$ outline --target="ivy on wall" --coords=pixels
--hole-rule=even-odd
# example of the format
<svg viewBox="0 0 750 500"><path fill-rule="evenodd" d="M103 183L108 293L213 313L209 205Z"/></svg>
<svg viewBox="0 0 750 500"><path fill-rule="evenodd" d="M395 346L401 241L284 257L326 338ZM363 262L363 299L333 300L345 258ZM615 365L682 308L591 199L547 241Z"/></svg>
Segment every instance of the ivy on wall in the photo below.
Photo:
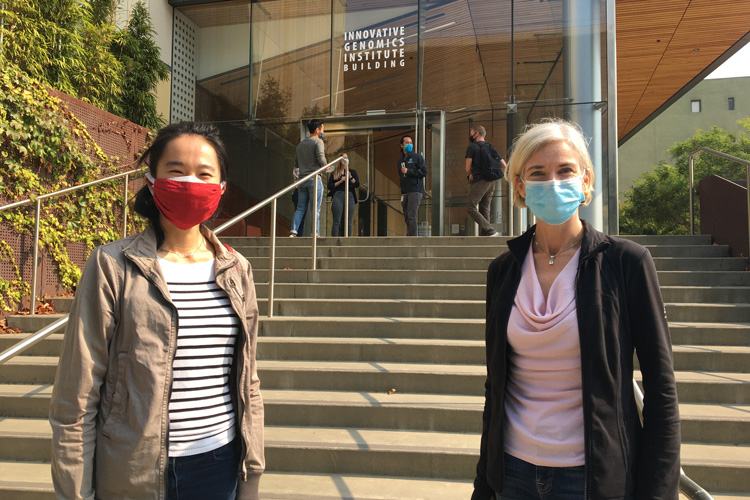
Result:
<svg viewBox="0 0 750 500"><path fill-rule="evenodd" d="M35 201L37 196L98 179L115 173L116 158L108 158L89 134L85 126L70 112L62 101L49 94L45 85L14 66L5 66L0 76L0 162L4 166L0 171L0 192L5 198L2 204L28 199ZM121 227L122 180L102 184L43 201L40 222L40 249L46 250L57 266L61 285L71 291L76 287L82 271L69 257L66 246L70 242L82 242L91 250L97 245L119 239ZM0 278L0 310L9 311L27 292L10 249L2 246L0 252L14 263L16 279L10 281ZM35 206L31 205L0 212L0 223L10 224L17 231L33 235L35 219ZM130 217L129 232L141 229L145 221L137 217Z"/></svg>

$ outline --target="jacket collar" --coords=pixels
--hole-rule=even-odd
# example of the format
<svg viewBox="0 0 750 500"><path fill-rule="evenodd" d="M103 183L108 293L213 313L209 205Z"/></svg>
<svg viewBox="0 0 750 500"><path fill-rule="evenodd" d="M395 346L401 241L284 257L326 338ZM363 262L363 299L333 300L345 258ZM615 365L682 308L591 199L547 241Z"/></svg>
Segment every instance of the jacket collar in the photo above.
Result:
<svg viewBox="0 0 750 500"><path fill-rule="evenodd" d="M152 225L149 225L146 230L136 236L131 243L122 250L127 257L150 269L155 263L157 258L157 241L156 232ZM201 232L213 246L215 254L215 269L217 274L225 269L230 268L236 265L238 261L237 257L233 252L229 252L214 233L202 224L200 227Z"/></svg>
<svg viewBox="0 0 750 500"><path fill-rule="evenodd" d="M610 242L608 236L594 229L586 220L582 220L583 228L583 237L581 245L581 253L580 262L587 260L610 246ZM534 225L522 235L518 237L508 241L509 250L520 265L524 261L536 229L536 225Z"/></svg>

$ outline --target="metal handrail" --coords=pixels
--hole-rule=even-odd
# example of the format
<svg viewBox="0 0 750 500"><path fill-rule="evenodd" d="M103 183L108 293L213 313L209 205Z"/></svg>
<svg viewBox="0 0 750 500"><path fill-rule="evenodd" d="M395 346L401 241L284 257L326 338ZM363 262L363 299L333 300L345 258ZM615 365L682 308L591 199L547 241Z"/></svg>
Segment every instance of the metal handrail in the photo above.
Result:
<svg viewBox="0 0 750 500"><path fill-rule="evenodd" d="M685 474L684 470L680 466L680 473L679 488L682 493L692 500L714 500L712 496L704 489ZM644 396L635 379L633 379L634 395L639 414L642 420L643 407L644 405Z"/></svg>
<svg viewBox="0 0 750 500"><path fill-rule="evenodd" d="M0 207L0 211L36 203L35 218L34 243L32 274L32 286L30 300L30 314L35 316L35 307L38 264L39 236L41 205L41 201L51 198L76 191L83 188L118 179L122 177L125 177L123 192L123 218L122 233L123 239L127 234L127 206L129 175L142 173L146 171L147 167L132 170L75 186L40 195L36 197L16 202Z"/></svg>
<svg viewBox="0 0 750 500"><path fill-rule="evenodd" d="M21 341L1 353L0 354L0 365L29 348L35 345L56 331L67 323L70 316L66 315Z"/></svg>
<svg viewBox="0 0 750 500"><path fill-rule="evenodd" d="M750 161L746 160L706 147L701 147L692 153L689 157L689 181L690 225L690 234L694 236L694 158L702 152L706 152L746 166L746 179L748 223L748 237L750 243ZM748 258L750 262L750 254Z"/></svg>
<svg viewBox="0 0 750 500"><path fill-rule="evenodd" d="M277 199L312 178L327 170L339 161L343 160L345 156L341 156L293 183L221 225L214 230L214 234L219 234L229 227L264 207L270 203L272 208L269 262L268 318L273 317L273 311L275 276L276 225L277 209ZM317 252L317 221L318 215L317 210L318 182L314 182L314 208L312 216L311 236L312 244L312 269L316 270ZM349 169L347 161L346 168L347 174ZM348 199L348 182L347 184L347 201Z"/></svg>
<svg viewBox="0 0 750 500"><path fill-rule="evenodd" d="M329 168L344 157L340 157L297 181L218 227L213 231L216 235L232 225L271 203L272 207L270 264L269 271L269 295L268 316L273 317L273 297L275 260L276 202L279 197L294 189L302 183ZM0 354L0 365L8 360L48 337L52 333L68 323L69 316L66 315L15 345ZM30 199L0 207L0 211L6 209L31 203ZM112 180L112 177L70 188L66 188L66 192L108 180ZM311 231L313 235L313 269L315 269L315 251L316 231ZM313 210L313 227L316 227L317 210ZM118 175L123 176L143 170L141 169ZM317 200L317 182L315 182L315 200ZM49 198L53 193L42 196ZM348 173L348 162L346 168Z"/></svg>

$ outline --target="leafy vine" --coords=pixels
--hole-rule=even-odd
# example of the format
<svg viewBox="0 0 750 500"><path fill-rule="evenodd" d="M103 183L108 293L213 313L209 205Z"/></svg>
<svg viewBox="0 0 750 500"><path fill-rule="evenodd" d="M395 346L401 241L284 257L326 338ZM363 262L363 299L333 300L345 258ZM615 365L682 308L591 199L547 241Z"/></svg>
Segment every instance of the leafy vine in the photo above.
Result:
<svg viewBox="0 0 750 500"><path fill-rule="evenodd" d="M0 191L6 199L0 205L26 199L36 200L38 196L94 180L115 173L117 158L108 158L87 131L86 126L72 114L61 100L49 94L45 85L13 66L6 66L0 75L0 162L4 165L0 172ZM45 249L57 266L61 285L68 290L75 289L82 271L70 258L66 246L71 242L83 242L89 250L100 244L116 240L120 234L120 215L122 208L122 181L113 181L43 201L40 222L40 249ZM13 252L7 244L0 249L4 259L8 258L13 264L16 279L10 281L0 277L0 309L7 311L29 292L19 281L21 275L13 258ZM35 205L0 212L0 223L8 224L18 232L33 234L35 219ZM135 231L143 227L144 221L138 217L129 217L129 231Z"/></svg>

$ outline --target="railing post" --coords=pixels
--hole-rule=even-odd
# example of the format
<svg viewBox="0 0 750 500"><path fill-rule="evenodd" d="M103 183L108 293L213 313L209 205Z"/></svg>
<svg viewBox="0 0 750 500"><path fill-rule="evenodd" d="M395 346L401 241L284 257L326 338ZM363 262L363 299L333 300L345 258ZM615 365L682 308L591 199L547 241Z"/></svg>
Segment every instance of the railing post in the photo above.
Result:
<svg viewBox="0 0 750 500"><path fill-rule="evenodd" d="M33 254L32 277L32 284L30 304L30 314L35 315L35 301L37 289L38 258L39 240L40 215L41 209L41 199L37 198L36 203L35 225Z"/></svg>
<svg viewBox="0 0 750 500"><path fill-rule="evenodd" d="M271 213L272 217L270 231L270 244L269 267L268 294L268 317L273 318L274 299L275 269L276 232L277 204L277 199L273 199Z"/></svg>
<svg viewBox="0 0 750 500"><path fill-rule="evenodd" d="M129 174L126 174L124 178L123 199L123 219L122 236L124 239L127 235L127 226L128 206L129 178Z"/></svg>
<svg viewBox="0 0 750 500"><path fill-rule="evenodd" d="M747 203L748 225L748 241L749 245L748 250L748 262L750 266L750 165L746 165L746 177L747 199Z"/></svg>
<svg viewBox="0 0 750 500"><path fill-rule="evenodd" d="M349 189L350 185L349 178L349 163L347 159L344 160L345 166L345 189L344 224L344 236L349 238L349 231L348 227L349 217L348 213L349 207ZM337 236L336 234L331 236Z"/></svg>
<svg viewBox="0 0 750 500"><path fill-rule="evenodd" d="M689 157L689 202L690 230L690 234L694 236L694 158L702 149L692 153Z"/></svg>
<svg viewBox="0 0 750 500"><path fill-rule="evenodd" d="M317 199L318 197L318 177L317 175L313 177L314 183L314 193L312 215L312 225L311 229L312 247L312 270L316 270L316 264L317 238L318 216L318 209L317 211L318 203Z"/></svg>

